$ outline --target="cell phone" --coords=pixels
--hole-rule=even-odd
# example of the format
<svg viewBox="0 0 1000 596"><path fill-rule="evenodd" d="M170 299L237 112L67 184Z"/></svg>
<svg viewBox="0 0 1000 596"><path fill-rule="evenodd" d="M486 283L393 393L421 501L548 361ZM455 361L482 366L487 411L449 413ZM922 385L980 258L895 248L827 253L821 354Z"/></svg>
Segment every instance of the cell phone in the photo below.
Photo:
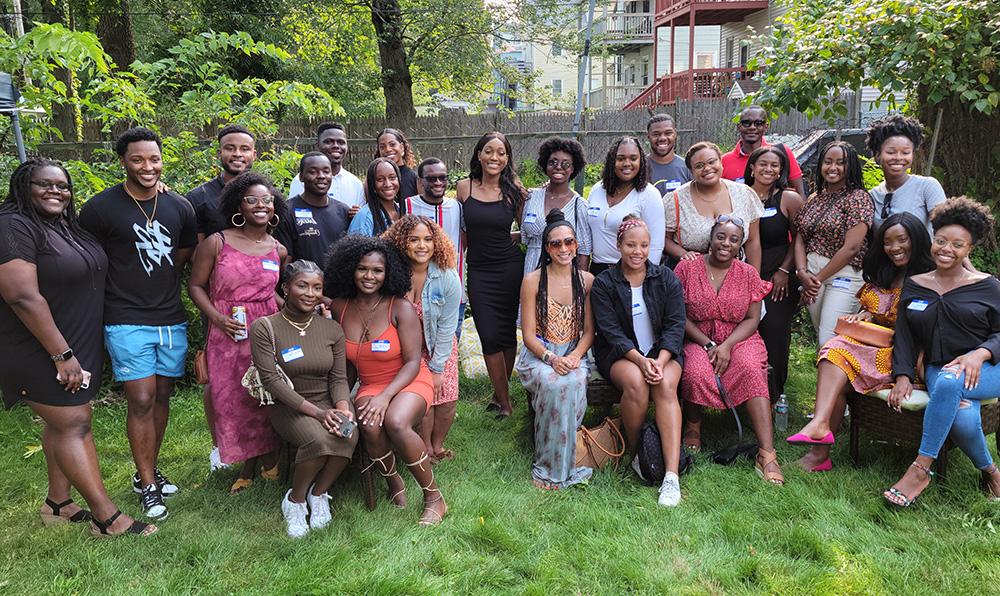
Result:
<svg viewBox="0 0 1000 596"><path fill-rule="evenodd" d="M339 426L340 433L346 438L351 438L356 427L356 423L341 412L337 412L337 416L342 420Z"/></svg>

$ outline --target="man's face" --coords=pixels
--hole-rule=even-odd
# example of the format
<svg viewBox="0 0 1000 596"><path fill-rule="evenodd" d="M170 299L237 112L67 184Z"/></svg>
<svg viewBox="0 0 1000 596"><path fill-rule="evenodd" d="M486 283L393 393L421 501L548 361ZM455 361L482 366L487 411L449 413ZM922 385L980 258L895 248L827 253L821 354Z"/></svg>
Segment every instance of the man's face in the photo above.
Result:
<svg viewBox="0 0 1000 596"><path fill-rule="evenodd" d="M151 189L155 187L160 178L163 167L161 150L155 141L136 141L128 144L125 153L120 160L121 164L125 170L127 179L137 186L147 189Z"/></svg>
<svg viewBox="0 0 1000 596"><path fill-rule="evenodd" d="M220 139L218 154L221 166L225 172L231 176L235 176L250 169L256 159L255 142L251 136L244 133L230 133Z"/></svg>
<svg viewBox="0 0 1000 596"><path fill-rule="evenodd" d="M323 152L329 158L331 165L337 165L341 164L347 152L347 137L345 131L335 128L324 130L320 136L316 144L316 150Z"/></svg>
<svg viewBox="0 0 1000 596"><path fill-rule="evenodd" d="M324 156L313 156L304 161L300 174L300 178L305 188L310 194L320 196L325 196L330 188L332 177L332 169L329 160Z"/></svg>
<svg viewBox="0 0 1000 596"><path fill-rule="evenodd" d="M447 189L447 168L445 164L441 163L437 163L424 166L423 171L424 191L428 198L437 199L443 198Z"/></svg>
<svg viewBox="0 0 1000 596"><path fill-rule="evenodd" d="M754 145L758 143L766 132L768 128L768 122L767 115L762 109L746 109L741 113L737 128L738 135L744 144Z"/></svg>
<svg viewBox="0 0 1000 596"><path fill-rule="evenodd" d="M651 150L653 154L659 157L665 157L674 151L676 146L676 129L673 121L667 120L652 123L647 132L647 137L649 141Z"/></svg>

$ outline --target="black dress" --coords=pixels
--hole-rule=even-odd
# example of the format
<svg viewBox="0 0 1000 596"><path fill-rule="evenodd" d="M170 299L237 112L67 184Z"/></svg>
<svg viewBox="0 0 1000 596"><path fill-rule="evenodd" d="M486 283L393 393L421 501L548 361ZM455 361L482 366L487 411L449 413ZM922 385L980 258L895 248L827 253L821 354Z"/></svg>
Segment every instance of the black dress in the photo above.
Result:
<svg viewBox="0 0 1000 596"><path fill-rule="evenodd" d="M103 316L105 281L108 265L105 253L96 242L82 237L76 237L61 223L38 225L20 214L0 213L0 264L19 259L36 264L39 291L47 302L56 326L74 352L82 368L93 375L89 388L70 393L56 379L57 370L49 354L25 326L6 302L0 299L0 385L5 407L10 408L21 400L56 406L75 406L87 403L97 394L103 370ZM43 239L48 239L48 246L42 249Z"/></svg>
<svg viewBox="0 0 1000 596"><path fill-rule="evenodd" d="M485 355L516 348L516 324L519 302L519 297L524 265L524 254L510 236L511 227L516 215L514 207L504 201L484 202L470 196L464 203L463 214L467 236L467 266L468 292L474 320Z"/></svg>
<svg viewBox="0 0 1000 596"><path fill-rule="evenodd" d="M415 171L407 166L404 165L399 167L400 173L400 177L399 181L400 187L399 192L399 196L404 199L417 195L417 175Z"/></svg>
<svg viewBox="0 0 1000 596"><path fill-rule="evenodd" d="M798 280L790 274L787 296L781 301L775 302L768 293L764 300L765 315L759 324L758 331L764 342L768 355L768 362L773 369L769 388L771 395L779 395L784 392L784 387L787 380L792 321L799 308L800 297ZM764 204L765 213L759 221L759 232L762 256L761 265L761 278L769 282L783 261L791 242L791 225L781 209L781 197L783 190L772 194Z"/></svg>

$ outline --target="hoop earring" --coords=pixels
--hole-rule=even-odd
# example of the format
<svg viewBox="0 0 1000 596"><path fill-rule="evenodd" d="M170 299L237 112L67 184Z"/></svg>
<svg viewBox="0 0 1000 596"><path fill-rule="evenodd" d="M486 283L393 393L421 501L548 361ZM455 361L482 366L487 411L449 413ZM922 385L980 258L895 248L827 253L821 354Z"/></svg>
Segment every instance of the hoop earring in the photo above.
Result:
<svg viewBox="0 0 1000 596"><path fill-rule="evenodd" d="M273 213L271 220L268 221L268 225L273 228L275 228L279 225L280 221L280 217L275 213L274 215Z"/></svg>
<svg viewBox="0 0 1000 596"><path fill-rule="evenodd" d="M244 216L240 213L234 213L231 218L231 222L234 227L242 227L246 224L246 220ZM236 223L236 219L237 215L243 219L242 223Z"/></svg>

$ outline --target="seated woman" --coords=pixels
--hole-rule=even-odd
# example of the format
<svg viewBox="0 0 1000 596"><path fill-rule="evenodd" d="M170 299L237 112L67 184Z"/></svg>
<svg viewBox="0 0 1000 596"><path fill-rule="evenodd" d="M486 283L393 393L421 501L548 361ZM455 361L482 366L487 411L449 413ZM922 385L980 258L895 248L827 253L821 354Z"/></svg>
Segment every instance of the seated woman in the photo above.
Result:
<svg viewBox="0 0 1000 596"><path fill-rule="evenodd" d="M622 391L621 412L628 454L632 457L637 452L639 435L651 398L656 406L655 422L660 435L666 473L659 490L659 505L671 507L678 505L681 498L678 473L679 468L681 413L677 390L682 371L685 312L682 287L670 269L651 263L649 230L642 220L627 214L620 225L617 237L617 250L621 256L617 264L601 272L594 281L591 298L597 332L594 351L599 373ZM642 478L637 458L632 458L632 469Z"/></svg>
<svg viewBox="0 0 1000 596"><path fill-rule="evenodd" d="M443 446L455 417L456 406L459 396L458 348L454 330L458 324L459 307L462 294L461 282L456 268L455 249L441 227L426 216L404 215L384 235L409 261L411 269L411 288L406 297L413 304L423 329L423 359L432 374L434 390L434 400L420 426L420 432L432 463L455 457L453 452Z"/></svg>
<svg viewBox="0 0 1000 596"><path fill-rule="evenodd" d="M400 191L400 170L392 160L380 157L375 159L368 167L365 184L367 203L353 216L347 233L368 236L378 236L387 230L400 216L400 207L403 197Z"/></svg>
<svg viewBox="0 0 1000 596"><path fill-rule="evenodd" d="M587 480L593 472L591 468L575 466L576 431L582 422L587 405L586 395L590 369L585 355L593 343L594 333L589 296L594 277L581 269L577 259L576 230L559 209L553 209L546 217L547 224L540 237L544 248L538 268L525 275L521 288L521 326L525 344L517 364L517 371L525 389L531 396L535 416L534 423L535 452L531 476L536 487L544 489L560 489Z"/></svg>
<svg viewBox="0 0 1000 596"><path fill-rule="evenodd" d="M844 415L848 388L862 394L892 386L891 348L869 345L855 338L837 335L823 346L818 355L815 416L803 429L786 440L791 444L810 445L812 450L797 462L808 471L824 472L831 470L830 450ZM861 311L846 318L851 322L864 321L891 328L895 326L898 302L903 282L907 277L932 270L934 266L930 256L930 242L922 222L912 214L903 212L888 217L875 235L872 249L866 254L863 266L864 284L858 293Z"/></svg>
<svg viewBox="0 0 1000 596"><path fill-rule="evenodd" d="M1000 473L991 458L981 425L980 402L1000 396L1000 281L987 274L969 271L962 266L975 245L993 231L994 219L988 207L963 197L948 200L932 209L930 219L934 234L930 250L936 269L930 272L914 276L905 281L900 298L892 361L895 384L889 396L889 405L899 410L901 402L910 395L916 374L917 353L923 348L927 389L930 399L924 413L922 438L918 456L899 481L884 493L884 498L893 505L909 508L929 484L934 473L930 469L949 434L982 473L985 487L993 500L1000 499Z"/></svg>
<svg viewBox="0 0 1000 596"><path fill-rule="evenodd" d="M325 294L332 299L331 310L340 322L346 337L346 357L360 376L360 387L354 400L366 448L386 479L393 504L401 508L406 506L405 482L397 471L394 452L398 451L423 491L424 510L419 525L434 525L442 521L447 511L447 506L436 484L423 440L415 430L432 404L434 395L433 376L421 356L423 336L419 320L413 306L404 298L411 286L410 266L396 248L383 239L348 235L331 246L325 278Z"/></svg>
<svg viewBox="0 0 1000 596"><path fill-rule="evenodd" d="M766 348L756 330L761 316L761 301L771 290L771 283L762 280L754 267L735 258L744 240L744 222L722 215L711 228L708 254L696 260L683 260L677 265L676 273L683 286L687 317L685 328L687 339L684 349L684 373L681 379L681 390L684 398L685 420L684 444L697 451L701 445L700 434L702 406L718 409L733 408L745 403L759 444L755 467L759 475L768 482L781 485L784 481L773 444L771 413L768 393Z"/></svg>
<svg viewBox="0 0 1000 596"><path fill-rule="evenodd" d="M358 440L358 433L342 433L341 424L354 419L346 373L344 333L339 324L318 314L316 308L322 304L323 276L318 266L310 261L298 260L286 266L281 287L286 297L283 308L276 314L260 318L251 325L252 355L263 385L276 402L268 410L273 427L284 440L297 449L291 489L286 493L281 505L290 537L302 537L311 529L323 529L331 520L328 491L349 462ZM276 362L293 383L292 389L276 369Z"/></svg>

